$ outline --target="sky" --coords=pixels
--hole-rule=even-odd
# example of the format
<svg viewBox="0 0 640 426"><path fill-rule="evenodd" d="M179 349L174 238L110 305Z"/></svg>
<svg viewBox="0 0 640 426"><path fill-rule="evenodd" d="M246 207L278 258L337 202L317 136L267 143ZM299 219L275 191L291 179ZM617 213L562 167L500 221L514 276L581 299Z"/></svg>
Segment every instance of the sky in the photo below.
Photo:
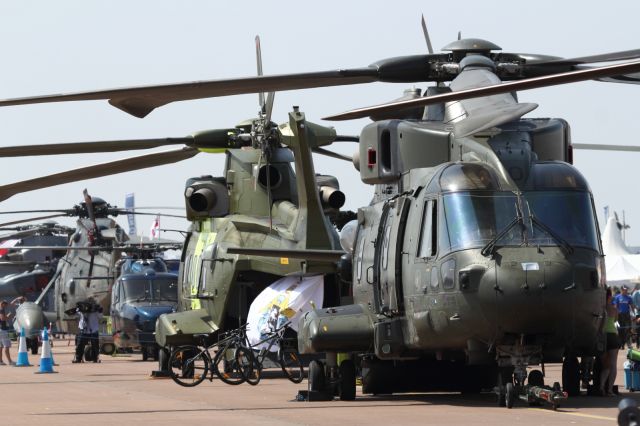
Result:
<svg viewBox="0 0 640 426"><path fill-rule="evenodd" d="M388 57L427 53L419 17L424 13L435 51L461 36L488 39L507 52L538 53L568 58L638 48L640 3L628 1L611 8L591 0L578 3L542 0L519 2L460 0L453 3L425 1L311 2L276 1L258 2L237 0L233 2L141 0L134 1L0 1L0 99L144 85L251 76L256 74L254 36L261 35L264 74L275 74L361 67ZM257 94L173 103L158 109L143 119L134 118L102 101L73 102L0 108L0 146L183 136L205 129L227 128L256 115L258 109ZM585 82L518 93L521 102L536 102L540 106L526 117L560 117L571 124L573 143L640 144L640 119L636 102L640 94L640 86L594 82ZM202 154L181 163L53 187L17 195L1 203L0 211L69 208L81 201L83 188L114 205L124 207L125 193L135 193L137 206L184 206L183 195L185 179L202 175L223 175L224 155ZM577 151L574 163L587 179L593 192L600 225L604 227L603 206L624 214L631 227L627 234L628 245L640 245L640 203L638 192L640 153ZM273 121L284 122L293 105L299 106L309 121L335 126L339 134L357 135L369 119L333 123L322 121L321 117L353 108L381 103L399 97L409 84L372 84L282 92L276 94ZM0 159L0 183L5 184L78 167L139 155L142 150L123 153ZM316 156L315 171L336 175L347 198L345 208L353 210L369 203L373 189L360 182L358 171L341 161ZM187 229L187 220L162 219L162 228ZM148 234L152 217L138 217L138 228ZM358 148L346 142L333 149L349 155ZM26 216L3 215L8 221ZM126 227L126 217L117 221ZM71 225L70 218L59 221Z"/></svg>

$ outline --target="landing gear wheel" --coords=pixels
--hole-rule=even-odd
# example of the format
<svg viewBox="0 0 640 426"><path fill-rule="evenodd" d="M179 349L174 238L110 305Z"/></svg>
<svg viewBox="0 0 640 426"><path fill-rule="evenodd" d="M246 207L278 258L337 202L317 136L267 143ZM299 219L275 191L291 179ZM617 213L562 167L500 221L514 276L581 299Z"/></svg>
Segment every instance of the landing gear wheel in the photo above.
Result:
<svg viewBox="0 0 640 426"><path fill-rule="evenodd" d="M509 410L513 407L515 400L517 397L516 393L516 389L513 383L507 383L505 387L505 400L506 406Z"/></svg>
<svg viewBox="0 0 640 426"><path fill-rule="evenodd" d="M148 356L148 352L146 347L142 347L142 351L141 349L142 355L142 359L143 361L147 361L149 357Z"/></svg>
<svg viewBox="0 0 640 426"><path fill-rule="evenodd" d="M529 385L534 386L543 387L544 385L544 378L543 373L539 370L533 370L529 373L527 381Z"/></svg>
<svg viewBox="0 0 640 426"><path fill-rule="evenodd" d="M580 370L578 361L576 357L565 357L562 367L562 382L564 391L570 396L580 396Z"/></svg>
<svg viewBox="0 0 640 426"><path fill-rule="evenodd" d="M497 394L497 403L498 407L506 407L506 392L503 386L501 386Z"/></svg>
<svg viewBox="0 0 640 426"><path fill-rule="evenodd" d="M101 347L101 353L105 355L112 355L116 352L116 348L114 344L112 343L103 343Z"/></svg>
<svg viewBox="0 0 640 426"><path fill-rule="evenodd" d="M309 381L309 388L311 391L322 392L325 390L325 376L324 365L320 361L314 360L310 362L309 367L308 379Z"/></svg>
<svg viewBox="0 0 640 426"><path fill-rule="evenodd" d="M84 352L84 358L86 362L90 362L98 360L97 359L97 354L94 353L93 347L89 345L85 347Z"/></svg>
<svg viewBox="0 0 640 426"><path fill-rule="evenodd" d="M168 363L170 353L167 349L163 348L159 348L158 353L158 360L159 370L162 371L168 371L169 368Z"/></svg>
<svg viewBox="0 0 640 426"><path fill-rule="evenodd" d="M347 401L355 400L356 394L356 374L355 365L352 360L343 360L339 367L339 394L340 400Z"/></svg>

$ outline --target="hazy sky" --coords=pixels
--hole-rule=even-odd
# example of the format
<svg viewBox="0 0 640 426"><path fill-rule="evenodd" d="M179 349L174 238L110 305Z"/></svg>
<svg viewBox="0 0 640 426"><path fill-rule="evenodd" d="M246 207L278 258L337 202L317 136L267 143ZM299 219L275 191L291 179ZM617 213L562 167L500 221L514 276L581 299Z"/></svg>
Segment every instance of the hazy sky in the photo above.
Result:
<svg viewBox="0 0 640 426"><path fill-rule="evenodd" d="M640 2L621 2L612 7L596 1L570 2L538 0L534 2L469 1L443 2L411 1L228 2L200 1L0 1L1 98L7 98L164 83L249 76L256 74L254 36L261 35L265 74L326 70L365 66L382 58L427 52L419 17L424 12L436 51L461 35L488 39L508 52L525 52L570 57L638 48ZM102 101L0 108L0 146L6 145L183 136L199 130L230 127L257 113L256 94L197 101L179 102L158 109L144 119L132 117ZM528 117L562 117L570 122L574 143L638 144L640 127L636 101L640 96L640 86L588 82L519 93L520 101L540 104ZM17 195L1 203L1 211L44 208L68 208L80 201L83 187L114 205L123 206L126 192L134 192L138 206L182 206L185 179L203 174L222 175L223 155L202 154L182 163L81 182ZM627 242L640 246L640 203L638 196L640 154L576 152L575 164L591 184L601 225L604 225L602 206L625 212L631 227ZM327 125L319 119L326 115L399 97L406 85L375 84L277 93L273 121L284 122L292 106L298 104L309 120ZM139 152L12 159L0 159L2 184L142 153ZM316 162L316 172L336 174L347 197L346 207L353 210L369 202L371 189L360 182L358 173L346 163L320 157ZM368 119L334 124L340 134L357 134ZM186 229L187 222L165 220L162 227ZM152 219L138 218L138 226L147 233ZM339 151L349 154L357 149L354 144L341 144Z"/></svg>

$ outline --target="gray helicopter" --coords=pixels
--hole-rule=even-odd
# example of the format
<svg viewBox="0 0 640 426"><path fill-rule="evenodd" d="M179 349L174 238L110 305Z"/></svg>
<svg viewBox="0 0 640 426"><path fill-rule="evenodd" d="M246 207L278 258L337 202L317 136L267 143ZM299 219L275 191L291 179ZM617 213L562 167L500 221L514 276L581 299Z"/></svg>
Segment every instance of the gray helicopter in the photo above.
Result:
<svg viewBox="0 0 640 426"><path fill-rule="evenodd" d="M16 329L25 328L41 331L43 324L54 323L57 331L74 334L78 332L77 326L78 320L75 313L71 313L78 305L91 299L102 308L104 312L108 312L111 301L111 288L116 277L116 265L126 248L122 245L130 239L112 217L130 212L112 206L98 197L91 197L85 189L83 202L70 209L32 210L13 212L0 212L0 214L35 213L48 213L47 218L65 216L77 216L76 227L70 236L67 244L61 251L59 246L32 246L29 250L46 252L53 249L62 255L56 265L55 271L35 301L28 301L19 306L16 312ZM22 220L17 222L26 222L41 219L41 217ZM21 247L13 247L8 250L17 251ZM155 213L134 212L141 214L155 215ZM1 224L3 227L16 222Z"/></svg>

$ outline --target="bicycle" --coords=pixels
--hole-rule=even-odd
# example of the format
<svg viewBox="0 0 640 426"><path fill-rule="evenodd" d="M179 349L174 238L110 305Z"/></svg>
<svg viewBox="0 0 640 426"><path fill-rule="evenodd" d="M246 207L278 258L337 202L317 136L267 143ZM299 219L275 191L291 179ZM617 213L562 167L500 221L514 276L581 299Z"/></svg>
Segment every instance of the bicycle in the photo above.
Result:
<svg viewBox="0 0 640 426"><path fill-rule="evenodd" d="M213 380L214 375L218 376L223 382L232 385L237 385L246 381L245 375L236 360L236 350L246 345L246 324L241 327L222 334L219 341L211 345L207 345L207 340L210 336L206 334L194 335L195 339L200 339L200 345L183 345L173 350L169 359L170 376L177 384L187 387L192 387L202 383L209 373L209 381ZM212 349L216 349L215 355L211 356Z"/></svg>
<svg viewBox="0 0 640 426"><path fill-rule="evenodd" d="M295 339L288 338L284 337L287 330L292 330L289 321L278 328L270 332L259 342L253 345L239 347L236 353L236 361L244 376L247 382L252 385L256 385L260 382L262 374L264 360L271 349L276 343L279 347L277 357L279 363L283 372L288 379L294 383L300 383L304 378L304 371L297 348L297 343ZM254 348L267 342L268 345L258 350Z"/></svg>

